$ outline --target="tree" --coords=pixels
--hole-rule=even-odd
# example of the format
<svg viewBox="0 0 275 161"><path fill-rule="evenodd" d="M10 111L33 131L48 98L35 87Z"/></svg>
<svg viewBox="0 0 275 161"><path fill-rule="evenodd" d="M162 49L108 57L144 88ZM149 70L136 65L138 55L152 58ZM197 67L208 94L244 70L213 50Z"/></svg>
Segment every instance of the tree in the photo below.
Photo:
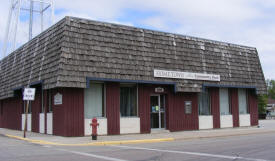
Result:
<svg viewBox="0 0 275 161"><path fill-rule="evenodd" d="M265 114L266 112L266 108L268 100L268 95L259 95L258 98L258 113L261 114Z"/></svg>
<svg viewBox="0 0 275 161"><path fill-rule="evenodd" d="M275 99L275 80L270 79L272 80L267 79L266 81L267 87L267 93L268 91L267 95L259 95L258 98L258 110L259 114L264 114L266 113L266 109L268 101L268 99Z"/></svg>
<svg viewBox="0 0 275 161"><path fill-rule="evenodd" d="M275 80L269 80L265 81L267 82L268 96L268 98L275 99Z"/></svg>

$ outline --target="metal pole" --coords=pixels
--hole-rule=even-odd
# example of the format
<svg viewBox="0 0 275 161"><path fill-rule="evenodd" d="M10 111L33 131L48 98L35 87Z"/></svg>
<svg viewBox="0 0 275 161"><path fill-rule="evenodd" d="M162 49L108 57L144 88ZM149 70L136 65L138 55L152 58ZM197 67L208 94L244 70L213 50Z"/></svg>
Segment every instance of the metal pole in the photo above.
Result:
<svg viewBox="0 0 275 161"><path fill-rule="evenodd" d="M32 38L32 32L33 18L33 1L31 0L30 3L30 15L29 28L29 40L33 39Z"/></svg>
<svg viewBox="0 0 275 161"><path fill-rule="evenodd" d="M44 22L43 17L43 11L44 13L43 8L44 8L43 5L43 1L41 1L40 4L41 12L40 10L41 20L41 33L43 30L43 20Z"/></svg>
<svg viewBox="0 0 275 161"><path fill-rule="evenodd" d="M161 129L161 113L160 106L161 106L160 102L160 98L161 98L159 94L158 96L158 107L159 105L158 109L159 108L158 112L159 118L159 129Z"/></svg>
<svg viewBox="0 0 275 161"><path fill-rule="evenodd" d="M54 5L53 0L51 2L51 11L52 25L53 25L55 20L53 19L55 19L54 14Z"/></svg>
<svg viewBox="0 0 275 161"><path fill-rule="evenodd" d="M17 31L17 27L20 16L21 6L21 0L19 0L18 5L17 13L16 16L15 29L14 33L13 42L12 50L14 51L16 46L16 41Z"/></svg>
<svg viewBox="0 0 275 161"><path fill-rule="evenodd" d="M10 27L12 12L13 8L14 0L12 0L10 7L9 15L7 21L6 31L4 40L3 53L3 59L6 55L6 54L8 46L8 38Z"/></svg>
<svg viewBox="0 0 275 161"><path fill-rule="evenodd" d="M25 119L24 132L24 139L26 136L27 122L28 118L28 114L29 104L29 99L27 102L27 106L25 110Z"/></svg>

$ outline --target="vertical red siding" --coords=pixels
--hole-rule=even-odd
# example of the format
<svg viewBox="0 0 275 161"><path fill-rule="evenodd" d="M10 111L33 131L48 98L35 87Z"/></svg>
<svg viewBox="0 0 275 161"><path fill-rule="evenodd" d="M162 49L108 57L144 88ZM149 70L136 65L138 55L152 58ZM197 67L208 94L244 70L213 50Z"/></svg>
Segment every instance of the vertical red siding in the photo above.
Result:
<svg viewBox="0 0 275 161"><path fill-rule="evenodd" d="M64 89L54 89L53 91L52 89L51 102L53 110L53 134L55 135L66 136L66 135L65 128L66 130L65 122L66 108L64 104L65 102L63 101L67 101L67 99L65 100L66 95L64 91ZM63 104L61 105L54 105L54 95L56 95L58 93L62 94Z"/></svg>
<svg viewBox="0 0 275 161"><path fill-rule="evenodd" d="M2 103L2 107L1 105L2 110L1 121L1 127L6 128L17 130L21 130L22 115L22 108L23 102L21 98L22 95L16 97L7 99L1 101Z"/></svg>
<svg viewBox="0 0 275 161"><path fill-rule="evenodd" d="M173 113L168 111L174 110L174 93L170 93L167 95L167 99L168 113L167 112L168 117L166 117L170 120L167 121L168 126L167 127L167 129L171 130L170 129L174 126L170 124L173 124L171 123L176 124L172 121L173 117Z"/></svg>
<svg viewBox="0 0 275 161"><path fill-rule="evenodd" d="M73 88L64 88L60 89L57 89L53 90L52 100L53 112L53 134L55 135L68 136L84 136L84 91L83 89ZM54 105L54 95L58 93L62 94L62 105Z"/></svg>
<svg viewBox="0 0 275 161"><path fill-rule="evenodd" d="M231 100L230 101L232 113L233 119L233 127L239 127L239 114L238 99L238 89L234 88L235 89L230 89L230 96Z"/></svg>
<svg viewBox="0 0 275 161"><path fill-rule="evenodd" d="M248 99L249 109L251 120L251 126L257 126L258 124L258 106L257 95L253 93L255 92L251 90L248 93Z"/></svg>
<svg viewBox="0 0 275 161"><path fill-rule="evenodd" d="M149 133L151 132L150 117L150 87L143 85L139 85L138 88L138 109L140 120L140 129L141 133Z"/></svg>
<svg viewBox="0 0 275 161"><path fill-rule="evenodd" d="M66 132L67 136L84 136L84 89L69 88L65 91L67 94L66 98L67 100L65 103L66 107L69 107L66 112L65 119L66 117Z"/></svg>
<svg viewBox="0 0 275 161"><path fill-rule="evenodd" d="M44 133L47 134L47 114L49 101L48 98L48 90L44 90L43 93L43 103L44 111L42 111L44 114Z"/></svg>
<svg viewBox="0 0 275 161"><path fill-rule="evenodd" d="M169 130L171 131L190 130L198 130L198 97L197 93L178 93L174 94L170 94L171 96L170 95L168 99L169 105ZM192 113L190 114L185 114L185 101L192 101Z"/></svg>
<svg viewBox="0 0 275 161"><path fill-rule="evenodd" d="M198 98L197 93L179 93L175 94L172 89L169 88L169 86L165 86L157 85L159 86L151 85L139 85L138 98L139 98L138 103L139 108L140 126L141 133L150 133L151 131L150 105L150 97L152 94L156 94L154 90L156 86L157 87L160 87L158 86L164 87L165 91L164 93L156 93L159 94L164 94L166 99L165 101L166 103L165 120L166 118L166 129L171 130L169 131L191 130L197 130L198 128ZM184 101L192 101L192 113L190 114L185 114Z"/></svg>
<svg viewBox="0 0 275 161"><path fill-rule="evenodd" d="M106 83L106 107L107 125L107 131L108 135L111 135L120 134L120 84L118 83Z"/></svg>
<svg viewBox="0 0 275 161"><path fill-rule="evenodd" d="M3 120L2 122L3 116L3 110L2 105L2 101L0 99L0 128L3 128L3 123L2 125Z"/></svg>
<svg viewBox="0 0 275 161"><path fill-rule="evenodd" d="M32 119L31 118L32 124L31 123L32 132L36 132L39 133L39 125L40 119L39 117L42 104L42 98L41 91L41 87L37 88L36 87L35 100L33 101L31 101Z"/></svg>
<svg viewBox="0 0 275 161"><path fill-rule="evenodd" d="M210 89L211 105L211 110L213 117L213 128L220 128L220 111L219 102L220 104L219 99L219 88L210 88L209 91Z"/></svg>
<svg viewBox="0 0 275 161"><path fill-rule="evenodd" d="M165 107L166 105L165 109L166 107L165 112L165 117L166 125L166 129L169 129L169 125L170 121L168 120L170 120L169 113L170 106L169 101L169 96L172 94L169 93L165 95Z"/></svg>

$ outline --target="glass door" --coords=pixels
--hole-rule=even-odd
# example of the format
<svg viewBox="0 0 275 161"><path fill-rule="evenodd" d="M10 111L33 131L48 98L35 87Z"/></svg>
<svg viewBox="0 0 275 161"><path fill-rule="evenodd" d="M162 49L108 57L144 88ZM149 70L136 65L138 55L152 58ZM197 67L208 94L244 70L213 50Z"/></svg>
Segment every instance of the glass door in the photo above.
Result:
<svg viewBox="0 0 275 161"><path fill-rule="evenodd" d="M151 113L151 128L159 129L164 128L165 128L165 95L153 95L150 97Z"/></svg>

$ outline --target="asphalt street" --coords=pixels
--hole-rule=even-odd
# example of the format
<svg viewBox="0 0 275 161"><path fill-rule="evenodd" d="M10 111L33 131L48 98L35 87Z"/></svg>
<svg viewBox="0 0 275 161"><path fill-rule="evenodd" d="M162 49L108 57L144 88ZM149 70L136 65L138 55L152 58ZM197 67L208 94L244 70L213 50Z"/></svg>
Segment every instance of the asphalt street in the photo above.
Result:
<svg viewBox="0 0 275 161"><path fill-rule="evenodd" d="M57 161L78 161L97 160L102 161L106 160L115 161L133 160L140 161L151 160L149 161L158 160L166 161L175 160L207 160L211 161L216 160L218 161L223 160L249 160L254 161L275 160L275 133L268 133L266 134L259 134L239 136L224 137L204 139L188 140L143 144L122 145L104 146L56 146L40 145L10 138L4 136L0 136L0 161L48 161L52 160Z"/></svg>

